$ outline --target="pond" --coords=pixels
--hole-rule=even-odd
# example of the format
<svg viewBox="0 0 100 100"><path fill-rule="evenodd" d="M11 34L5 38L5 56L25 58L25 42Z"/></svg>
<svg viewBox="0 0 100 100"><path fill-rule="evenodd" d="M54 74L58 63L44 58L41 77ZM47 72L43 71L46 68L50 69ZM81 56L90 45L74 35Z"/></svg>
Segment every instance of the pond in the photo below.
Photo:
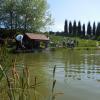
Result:
<svg viewBox="0 0 100 100"><path fill-rule="evenodd" d="M36 76L38 80L37 81L41 83L40 86L37 87L37 91L38 89L40 96L41 94L40 98L37 99L39 100L46 100L46 99L50 93L52 86L53 67L56 65L56 70L55 75L56 83L54 93L55 91L56 96L56 100L100 100L100 51L82 50L63 49L57 49L59 50L51 51L45 51L41 52L29 53L18 54L14 55L16 57L18 65L23 63L28 66L31 73L31 74L32 75ZM33 77L31 76L31 80Z"/></svg>

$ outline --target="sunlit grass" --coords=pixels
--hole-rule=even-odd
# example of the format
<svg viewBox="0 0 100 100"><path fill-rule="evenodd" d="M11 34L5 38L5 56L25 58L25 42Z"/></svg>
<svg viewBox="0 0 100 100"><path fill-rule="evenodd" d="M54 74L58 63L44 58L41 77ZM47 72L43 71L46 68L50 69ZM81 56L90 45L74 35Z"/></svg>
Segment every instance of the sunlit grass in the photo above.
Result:
<svg viewBox="0 0 100 100"><path fill-rule="evenodd" d="M82 46L84 49L86 47L90 47L88 48L92 47L90 48L95 47L96 49L97 45L97 41L99 46L100 45L100 41L87 39L82 39L75 37L68 37L60 36L50 35L50 40L55 43L58 44L56 43L60 43L60 44L64 41L67 43L68 38L70 40L74 40L78 41L78 46L77 44L78 49L80 46L82 50Z"/></svg>

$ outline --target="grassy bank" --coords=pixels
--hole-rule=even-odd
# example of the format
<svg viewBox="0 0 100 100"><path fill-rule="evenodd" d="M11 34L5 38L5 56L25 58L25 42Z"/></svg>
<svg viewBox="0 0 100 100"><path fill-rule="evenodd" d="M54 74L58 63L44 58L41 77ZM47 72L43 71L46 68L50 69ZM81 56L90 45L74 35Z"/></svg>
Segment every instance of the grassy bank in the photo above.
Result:
<svg viewBox="0 0 100 100"><path fill-rule="evenodd" d="M59 44L61 45L64 40L66 44L68 39L70 40L74 40L78 41L78 45L74 48L79 50L82 49L87 49L85 50L91 49L96 50L100 49L99 47L100 45L100 41L94 40L85 39L75 38L70 37L58 36L50 35L50 40L56 44L60 43Z"/></svg>

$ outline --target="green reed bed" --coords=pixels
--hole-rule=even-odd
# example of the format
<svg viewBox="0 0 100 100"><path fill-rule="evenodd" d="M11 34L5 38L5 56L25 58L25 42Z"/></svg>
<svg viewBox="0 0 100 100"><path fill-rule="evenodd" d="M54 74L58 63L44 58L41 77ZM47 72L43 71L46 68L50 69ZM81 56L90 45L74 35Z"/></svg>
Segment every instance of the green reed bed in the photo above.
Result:
<svg viewBox="0 0 100 100"><path fill-rule="evenodd" d="M6 73L5 71L1 65L0 64L0 69L3 75L3 79L5 80L7 86L6 89L7 93L6 91L7 97L5 97L10 99L8 100L38 100L37 97L37 92L36 88L40 85L42 84L38 82L37 81L37 77L34 77L34 81L32 84L30 81L30 74L29 70L27 66L24 66L20 72L19 73L16 67L16 66L15 62L16 63L14 60L13 65L10 70L8 75L7 71ZM55 75L56 65L53 70L53 79L51 87L52 88L51 91L51 96L49 100L55 100L56 94L54 91L55 85L56 84ZM31 98L32 92L33 94L33 98Z"/></svg>
<svg viewBox="0 0 100 100"><path fill-rule="evenodd" d="M36 93L35 93L37 85L41 84L37 82L37 77L34 77L34 81L33 85L30 81L29 70L27 66L24 66L20 72L19 73L15 65L15 62L14 62L12 67L9 72L9 74L5 72L2 66L0 64L0 68L3 75L4 80L5 79L7 87L7 91L8 97L6 97L10 99L8 100L31 100L30 95L32 94L30 93L32 88L34 91L34 98L33 96L34 100L36 100Z"/></svg>
<svg viewBox="0 0 100 100"><path fill-rule="evenodd" d="M36 97L38 96L37 86L38 88L41 84L41 82L38 82L37 77L35 76L32 77L33 78L33 82L31 82L30 75L31 77L30 73L30 71L28 67L28 66L23 65L23 66L19 68L21 69L19 69L16 63L16 59L11 59L9 54L6 48L7 47L4 47L0 49L0 90L2 87L2 91L0 91L0 99L5 100L40 100ZM45 99L48 100L55 100L56 94L54 91L55 86L56 82L55 78L56 66L53 69L53 78L51 86L51 94L49 99ZM48 96L49 98L49 95Z"/></svg>

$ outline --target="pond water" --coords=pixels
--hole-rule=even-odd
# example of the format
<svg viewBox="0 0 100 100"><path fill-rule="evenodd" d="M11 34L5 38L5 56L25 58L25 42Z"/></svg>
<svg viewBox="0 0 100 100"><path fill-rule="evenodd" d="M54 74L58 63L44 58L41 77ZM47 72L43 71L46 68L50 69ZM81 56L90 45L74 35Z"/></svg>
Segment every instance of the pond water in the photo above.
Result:
<svg viewBox="0 0 100 100"><path fill-rule="evenodd" d="M100 100L100 51L83 50L79 50L63 49L57 49L59 50L51 51L47 51L31 53L17 54L13 56L16 56L17 62L18 64L22 64L23 63L28 66L31 73L31 75L32 75L37 77L37 81L41 83L39 87L37 87L37 91L38 89L40 96L41 94L40 98L37 99L39 100L46 100L46 99L50 93L52 86L53 67L56 65L56 70L55 75L56 83L54 93L55 91L56 96L56 100ZM31 80L32 79L34 78L31 76Z"/></svg>

